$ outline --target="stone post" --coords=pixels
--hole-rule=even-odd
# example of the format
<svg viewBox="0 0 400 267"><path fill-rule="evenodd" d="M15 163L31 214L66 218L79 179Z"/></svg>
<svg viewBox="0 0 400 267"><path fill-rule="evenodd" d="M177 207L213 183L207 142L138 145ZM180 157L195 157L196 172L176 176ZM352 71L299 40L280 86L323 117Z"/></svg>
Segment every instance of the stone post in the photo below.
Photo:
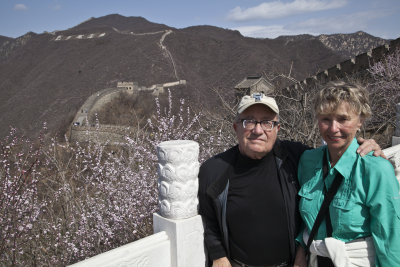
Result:
<svg viewBox="0 0 400 267"><path fill-rule="evenodd" d="M400 103L396 104L396 116L395 133L393 137L392 138L392 146L394 146L400 144Z"/></svg>
<svg viewBox="0 0 400 267"><path fill-rule="evenodd" d="M159 199L159 214L153 214L153 227L155 233L166 231L171 242L171 266L174 267L204 267L206 263L204 248L203 235L204 232L201 217L198 213L198 180L199 164L198 160L199 150L199 146L197 142L186 140L174 140L160 143L157 148L158 164L158 171L159 177L158 181Z"/></svg>

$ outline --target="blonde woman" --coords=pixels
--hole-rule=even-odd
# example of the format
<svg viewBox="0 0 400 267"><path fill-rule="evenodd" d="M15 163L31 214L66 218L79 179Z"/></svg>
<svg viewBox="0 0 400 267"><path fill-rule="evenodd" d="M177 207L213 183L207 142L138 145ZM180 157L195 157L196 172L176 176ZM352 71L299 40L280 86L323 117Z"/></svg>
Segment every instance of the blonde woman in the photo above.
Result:
<svg viewBox="0 0 400 267"><path fill-rule="evenodd" d="M399 184L395 176L393 167L387 160L379 157L374 157L369 154L363 157L356 153L358 145L355 137L365 119L371 115L367 92L362 86L341 82L334 82L327 85L317 95L314 107L321 136L326 142L325 146L304 152L300 160L298 174L301 187L299 194L301 198L299 206L301 215L305 225L303 233L298 236L297 241L305 246L308 242L310 256L309 265L322 267L329 266L400 266L400 205ZM305 266L300 255L296 260L295 266Z"/></svg>

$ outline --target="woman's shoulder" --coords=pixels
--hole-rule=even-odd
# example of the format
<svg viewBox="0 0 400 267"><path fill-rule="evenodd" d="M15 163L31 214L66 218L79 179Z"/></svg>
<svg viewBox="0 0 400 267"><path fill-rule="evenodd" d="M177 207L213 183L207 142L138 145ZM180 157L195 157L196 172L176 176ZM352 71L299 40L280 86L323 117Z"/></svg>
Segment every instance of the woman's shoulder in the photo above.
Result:
<svg viewBox="0 0 400 267"><path fill-rule="evenodd" d="M384 158L380 157L373 156L372 153L370 153L362 157L360 155L360 160L366 170L374 171L379 172L384 171L394 171L393 165L390 162L390 161Z"/></svg>
<svg viewBox="0 0 400 267"><path fill-rule="evenodd" d="M364 175L364 179L368 180L370 185L374 187L380 187L378 188L386 187L390 188L396 185L398 182L396 178L393 166L388 160L381 157L376 157L370 154L360 157L360 161L359 161L362 165Z"/></svg>
<svg viewBox="0 0 400 267"><path fill-rule="evenodd" d="M394 199L399 197L399 182L396 177L392 164L387 160L383 158L370 155L365 156L360 158L360 163L362 163L362 177L359 177L359 179L365 188L366 192L374 192L371 194L367 194L367 198L369 203L374 203L378 201L385 199L393 201Z"/></svg>

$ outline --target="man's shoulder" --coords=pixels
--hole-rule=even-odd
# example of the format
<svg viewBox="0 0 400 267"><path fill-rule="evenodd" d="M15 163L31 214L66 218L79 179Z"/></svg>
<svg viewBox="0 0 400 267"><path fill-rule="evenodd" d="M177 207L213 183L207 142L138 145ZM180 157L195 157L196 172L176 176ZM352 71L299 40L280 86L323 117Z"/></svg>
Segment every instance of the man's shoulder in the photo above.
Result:
<svg viewBox="0 0 400 267"><path fill-rule="evenodd" d="M283 146L287 147L291 147L301 149L309 149L309 147L308 146L303 144L303 143L297 141L287 140L279 140L279 141Z"/></svg>
<svg viewBox="0 0 400 267"><path fill-rule="evenodd" d="M277 140L278 148L281 150L285 151L290 155L296 157L294 158L299 158L303 153L305 151L310 149L311 148L307 146L300 142L285 140Z"/></svg>
<svg viewBox="0 0 400 267"><path fill-rule="evenodd" d="M238 146L234 146L229 149L210 158L201 164L199 176L199 177L201 181L204 177L204 176L208 177L207 180L212 179L211 177L217 177L223 173L225 172L225 171L229 166L234 164L236 158L239 151Z"/></svg>
<svg viewBox="0 0 400 267"><path fill-rule="evenodd" d="M211 167L217 164L218 165L223 164L227 164L227 165L232 163L236 157L239 150L237 145L233 147L232 147L225 151L221 153L215 155L211 157L201 164L201 168L206 168Z"/></svg>
<svg viewBox="0 0 400 267"><path fill-rule="evenodd" d="M209 186L213 185L213 188L216 188L215 191L218 192L225 186L225 182L223 178L226 171L234 164L236 157L239 152L238 145L231 148L208 159L200 166L199 176L199 192L206 192L209 188Z"/></svg>

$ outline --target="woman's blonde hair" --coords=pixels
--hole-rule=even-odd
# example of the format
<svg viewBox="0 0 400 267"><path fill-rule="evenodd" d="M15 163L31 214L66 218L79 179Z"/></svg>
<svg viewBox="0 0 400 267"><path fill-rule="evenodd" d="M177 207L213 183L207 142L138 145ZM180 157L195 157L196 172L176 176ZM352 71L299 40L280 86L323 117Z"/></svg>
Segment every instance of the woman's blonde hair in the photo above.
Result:
<svg viewBox="0 0 400 267"><path fill-rule="evenodd" d="M371 109L369 103L369 96L367 90L363 86L356 84L349 83L342 81L337 81L333 82L330 82L323 87L317 94L314 103L314 111L316 115L322 114L326 114L335 111L341 103L346 102L355 113L359 115L364 119L371 116Z"/></svg>

